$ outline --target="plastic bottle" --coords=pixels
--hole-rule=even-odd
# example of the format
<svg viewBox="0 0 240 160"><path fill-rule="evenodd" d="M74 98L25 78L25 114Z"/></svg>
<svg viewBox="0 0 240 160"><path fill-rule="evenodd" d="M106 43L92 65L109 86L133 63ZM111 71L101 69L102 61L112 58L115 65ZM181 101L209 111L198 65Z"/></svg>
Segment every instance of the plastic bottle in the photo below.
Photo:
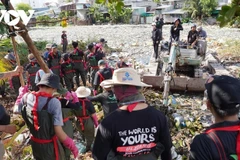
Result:
<svg viewBox="0 0 240 160"><path fill-rule="evenodd" d="M81 153L85 153L86 151L86 147L83 143L79 142L77 142L75 143L77 148L78 148L80 154Z"/></svg>
<svg viewBox="0 0 240 160"><path fill-rule="evenodd" d="M173 113L173 115L172 115L174 119L175 123L176 128L177 127L184 128L186 127L186 124L183 116L182 116L177 113Z"/></svg>
<svg viewBox="0 0 240 160"><path fill-rule="evenodd" d="M175 108L179 105L178 104L174 96L172 95L169 96L170 101L170 105L174 108Z"/></svg>

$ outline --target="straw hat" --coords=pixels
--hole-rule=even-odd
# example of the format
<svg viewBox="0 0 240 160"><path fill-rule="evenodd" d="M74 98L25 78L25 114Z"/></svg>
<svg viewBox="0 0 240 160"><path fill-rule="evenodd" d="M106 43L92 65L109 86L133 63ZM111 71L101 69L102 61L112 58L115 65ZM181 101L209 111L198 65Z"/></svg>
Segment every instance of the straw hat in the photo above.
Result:
<svg viewBox="0 0 240 160"><path fill-rule="evenodd" d="M115 85L127 85L143 87L153 87L150 85L146 84L142 82L140 76L135 69L131 68L122 68L115 70L113 74L112 79L108 80L104 80L100 85L104 86Z"/></svg>
<svg viewBox="0 0 240 160"><path fill-rule="evenodd" d="M82 86L80 88L79 86L75 92L78 98L83 98L87 97L91 94L91 90L89 88Z"/></svg>

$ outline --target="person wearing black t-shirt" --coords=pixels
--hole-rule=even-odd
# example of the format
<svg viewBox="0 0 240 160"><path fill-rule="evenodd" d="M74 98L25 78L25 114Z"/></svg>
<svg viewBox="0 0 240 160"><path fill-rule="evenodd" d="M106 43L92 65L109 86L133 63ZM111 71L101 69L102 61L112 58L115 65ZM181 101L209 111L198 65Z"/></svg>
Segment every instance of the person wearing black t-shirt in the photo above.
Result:
<svg viewBox="0 0 240 160"><path fill-rule="evenodd" d="M135 160L157 160L160 155L162 160L171 160L171 150L172 144L167 121L165 115L151 106L148 106L145 101L145 97L140 93L141 87L149 87L151 86L141 82L140 75L138 75L137 71L132 68L122 68L114 71L112 79L103 81L101 85L105 86L108 85L112 85L114 92L119 103L120 108L113 112L105 118L104 118L99 126L94 144L92 153L95 160L105 160L109 159L116 160L130 159Z"/></svg>
<svg viewBox="0 0 240 160"><path fill-rule="evenodd" d="M188 34L188 38L187 36L188 40L188 42L193 48L196 44L198 39L198 33L196 29L196 25L194 23L191 27L191 29Z"/></svg>
<svg viewBox="0 0 240 160"><path fill-rule="evenodd" d="M106 67L106 62L103 60L99 60L101 61L98 61L99 70L96 73L94 77L94 81L93 85L94 89L93 92L95 96L98 92L98 90L100 83L104 80L111 79L114 71L113 68ZM100 92L102 92L102 90L100 87Z"/></svg>
<svg viewBox="0 0 240 160"><path fill-rule="evenodd" d="M240 80L232 77L223 75L224 76L216 76L210 77L205 85L206 89L205 93L207 98L206 104L208 109L210 110L213 115L215 119L215 124L211 125L205 132L198 135L193 139L191 146L189 160L232 160L239 159L239 153L236 149L240 147L239 144L240 140L239 134L240 122L238 116L240 105Z"/></svg>
<svg viewBox="0 0 240 160"><path fill-rule="evenodd" d="M100 102L103 110L104 116L105 117L107 116L118 108L118 103L115 95L112 90L110 85L108 86L102 86L104 90L103 93L96 95L98 96L89 97L87 98L91 101L95 101Z"/></svg>

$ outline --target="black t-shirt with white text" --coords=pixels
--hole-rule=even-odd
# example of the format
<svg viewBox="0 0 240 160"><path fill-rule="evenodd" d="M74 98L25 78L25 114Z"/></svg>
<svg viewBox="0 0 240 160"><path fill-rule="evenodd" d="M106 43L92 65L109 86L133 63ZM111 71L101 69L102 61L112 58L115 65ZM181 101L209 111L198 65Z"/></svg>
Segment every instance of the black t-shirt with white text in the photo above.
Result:
<svg viewBox="0 0 240 160"><path fill-rule="evenodd" d="M93 155L94 159L99 160L106 160L108 155L111 150L118 156L126 157L136 157L142 155L151 153L156 150L156 145L160 143L164 146L165 150L162 152L161 157L164 160L171 160L171 148L172 144L168 126L166 118L164 114L152 107L147 107L147 108L140 110L130 112L123 110L118 109L106 117L100 124L94 144L93 151Z"/></svg>

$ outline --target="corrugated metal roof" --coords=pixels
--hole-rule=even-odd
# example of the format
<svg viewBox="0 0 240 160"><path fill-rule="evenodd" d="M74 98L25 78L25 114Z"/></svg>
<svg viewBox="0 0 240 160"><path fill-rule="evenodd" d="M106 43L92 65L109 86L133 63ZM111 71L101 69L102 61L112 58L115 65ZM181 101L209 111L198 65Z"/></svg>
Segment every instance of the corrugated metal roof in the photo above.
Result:
<svg viewBox="0 0 240 160"><path fill-rule="evenodd" d="M181 9L175 9L173 10L164 12L161 14L182 14L187 13Z"/></svg>
<svg viewBox="0 0 240 160"><path fill-rule="evenodd" d="M173 5L164 5L156 7L153 9L162 9L171 7Z"/></svg>

